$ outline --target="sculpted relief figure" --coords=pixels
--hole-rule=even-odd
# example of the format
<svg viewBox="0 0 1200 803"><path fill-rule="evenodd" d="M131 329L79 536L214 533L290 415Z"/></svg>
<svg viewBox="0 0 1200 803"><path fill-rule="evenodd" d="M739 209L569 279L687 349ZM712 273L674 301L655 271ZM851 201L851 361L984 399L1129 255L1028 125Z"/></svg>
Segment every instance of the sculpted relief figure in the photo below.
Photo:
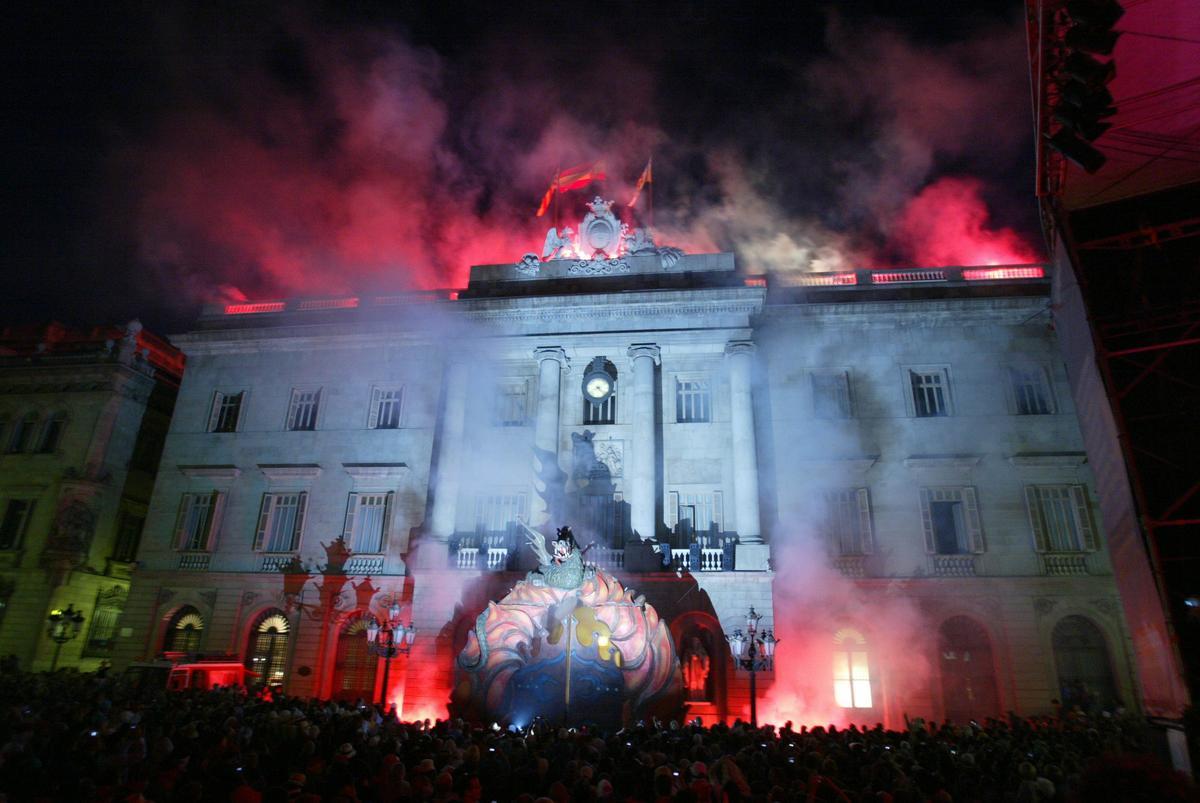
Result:
<svg viewBox="0 0 1200 803"><path fill-rule="evenodd" d="M555 227L548 230L541 257L542 260L553 260L565 255L564 251L568 252L573 250L573 239L574 231L569 227L565 227L560 234Z"/></svg>
<svg viewBox="0 0 1200 803"><path fill-rule="evenodd" d="M684 683L688 700L703 700L707 698L707 683L711 666L711 660L699 637L692 636L687 649L681 660Z"/></svg>

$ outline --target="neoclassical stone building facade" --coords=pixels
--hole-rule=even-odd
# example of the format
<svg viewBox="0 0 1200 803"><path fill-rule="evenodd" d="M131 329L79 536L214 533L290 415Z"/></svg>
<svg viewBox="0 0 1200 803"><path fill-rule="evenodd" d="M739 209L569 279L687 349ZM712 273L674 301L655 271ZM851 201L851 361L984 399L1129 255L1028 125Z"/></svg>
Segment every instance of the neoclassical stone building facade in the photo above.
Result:
<svg viewBox="0 0 1200 803"><path fill-rule="evenodd" d="M619 257L476 266L463 292L272 301L207 308L196 329L174 340L189 357L123 622L133 633L116 647L125 662L169 651L228 652L292 693L390 699L405 718L444 715L456 659L479 612L531 568L517 522L567 517L588 554L646 597L667 621L685 666L690 710L710 720L745 715L748 679L734 668L725 642L752 606L784 638L776 671L758 677L771 716L803 718L780 691L802 674L825 691L821 715L900 724L904 715L954 719L1047 711L1060 696L1095 705L1137 701L1125 629L1072 404L1046 312L1048 284L1043 268L941 269L772 277L746 276L730 254L682 255L661 249ZM365 614L381 612L395 598L419 632L410 655L394 658L385 691L382 662L366 652ZM898 646L888 615L902 608L917 638Z"/></svg>

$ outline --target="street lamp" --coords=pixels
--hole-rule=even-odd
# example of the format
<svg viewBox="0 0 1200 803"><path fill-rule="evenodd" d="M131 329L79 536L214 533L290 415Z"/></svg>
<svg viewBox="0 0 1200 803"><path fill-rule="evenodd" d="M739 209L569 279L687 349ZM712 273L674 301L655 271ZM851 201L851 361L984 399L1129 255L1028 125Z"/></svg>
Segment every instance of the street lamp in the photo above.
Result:
<svg viewBox="0 0 1200 803"><path fill-rule="evenodd" d="M416 629L411 623L406 626L400 620L402 605L393 597L386 611L387 617L383 622L370 615L366 628L367 646L369 653L384 658L385 666L380 703L387 712L387 698L391 660L398 654L408 654L416 637Z"/></svg>
<svg viewBox="0 0 1200 803"><path fill-rule="evenodd" d="M750 694L751 724L753 728L757 728L756 689L756 673L760 671L772 671L775 648L780 640L775 637L771 629L760 632L758 626L762 616L751 607L746 617L746 633L739 629L726 636L736 668L750 671Z"/></svg>
<svg viewBox="0 0 1200 803"><path fill-rule="evenodd" d="M56 645L52 661L51 672L56 670L60 652L63 644L76 638L80 632L84 617L82 613L73 609L73 604L69 604L66 609L53 609L47 618L48 625L47 635Z"/></svg>

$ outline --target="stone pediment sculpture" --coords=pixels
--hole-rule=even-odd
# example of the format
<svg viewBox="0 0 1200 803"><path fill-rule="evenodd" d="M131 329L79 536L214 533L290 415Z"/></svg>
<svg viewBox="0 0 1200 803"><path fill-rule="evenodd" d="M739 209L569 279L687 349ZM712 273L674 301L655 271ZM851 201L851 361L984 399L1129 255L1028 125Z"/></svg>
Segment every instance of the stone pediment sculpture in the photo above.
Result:
<svg viewBox="0 0 1200 803"><path fill-rule="evenodd" d="M580 250L582 258L591 260L608 259L618 254L621 244L621 225L611 210L612 201L606 201L597 195L587 206L589 211L582 221L580 228Z"/></svg>
<svg viewBox="0 0 1200 803"><path fill-rule="evenodd" d="M556 228L551 228L547 233L541 257L542 260L552 260L564 255L564 251L568 252L572 251L574 247L572 239L574 232L570 227L564 227L560 234Z"/></svg>

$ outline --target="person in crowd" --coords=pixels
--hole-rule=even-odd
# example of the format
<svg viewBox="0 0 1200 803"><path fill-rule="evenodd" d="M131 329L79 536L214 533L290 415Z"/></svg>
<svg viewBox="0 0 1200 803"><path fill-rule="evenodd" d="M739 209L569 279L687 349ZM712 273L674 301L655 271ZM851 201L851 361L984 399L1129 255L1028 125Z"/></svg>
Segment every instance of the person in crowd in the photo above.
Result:
<svg viewBox="0 0 1200 803"><path fill-rule="evenodd" d="M496 801L707 803L750 801L865 803L1063 803L1104 800L1197 801L1196 787L1149 754L1144 720L1131 715L1091 714L1078 708L1061 716L993 720L962 726L912 720L903 732L874 727L762 727L650 721L609 733L585 727L567 728L539 721L524 729L499 730L455 720L399 722L394 713L361 702L307 700L279 694L254 695L237 688L174 691L140 689L109 673L24 673L10 666L0 679L0 801L199 803L233 801L272 803L431 801L473 803Z"/></svg>

